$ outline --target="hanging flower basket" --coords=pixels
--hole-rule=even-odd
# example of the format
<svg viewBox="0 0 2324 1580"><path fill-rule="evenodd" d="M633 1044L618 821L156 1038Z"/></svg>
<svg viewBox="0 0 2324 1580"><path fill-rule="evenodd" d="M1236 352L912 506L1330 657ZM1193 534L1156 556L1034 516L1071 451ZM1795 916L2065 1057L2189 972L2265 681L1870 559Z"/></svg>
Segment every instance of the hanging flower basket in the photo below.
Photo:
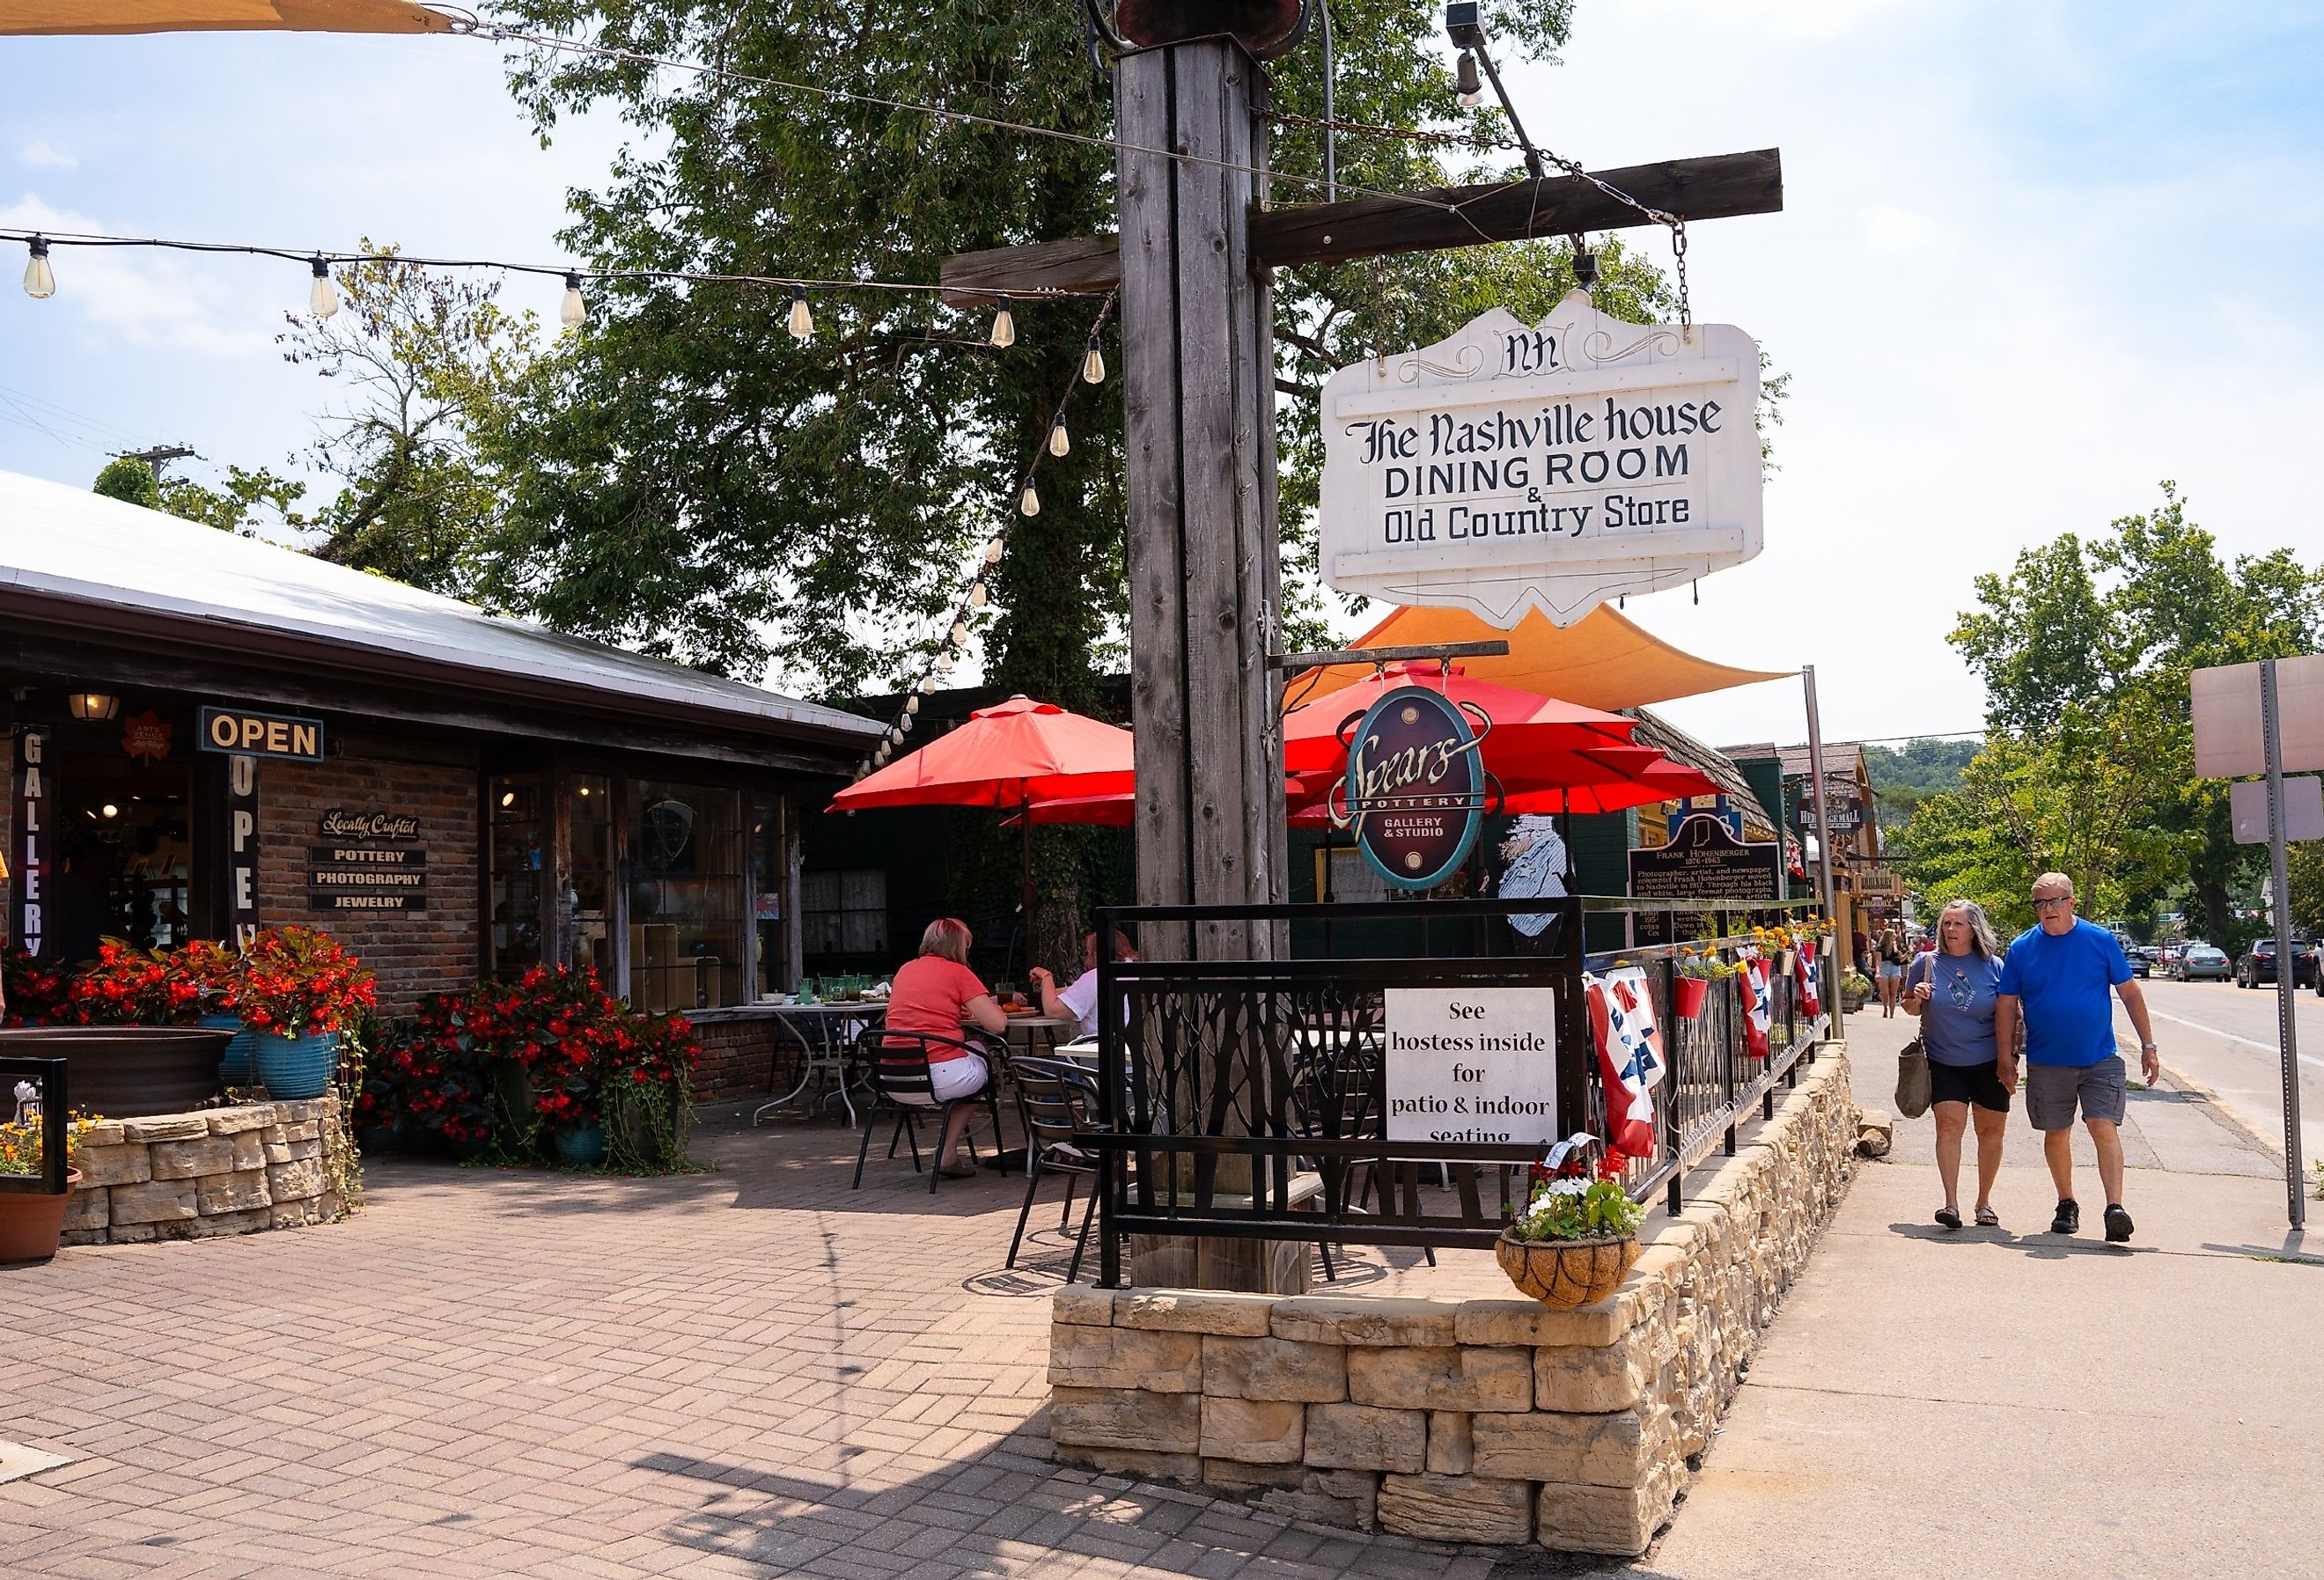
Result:
<svg viewBox="0 0 2324 1580"><path fill-rule="evenodd" d="M78 1169L69 1169L65 1191L55 1195L0 1191L0 1263L46 1260L53 1256L59 1248L63 1223L71 1196L83 1177Z"/></svg>
<svg viewBox="0 0 2324 1580"><path fill-rule="evenodd" d="M1642 1252L1636 1235L1605 1236L1567 1241L1528 1241L1504 1229L1495 1248L1500 1267L1519 1290L1552 1307L1569 1308L1594 1303L1618 1289Z"/></svg>
<svg viewBox="0 0 2324 1580"><path fill-rule="evenodd" d="M1707 978L1683 975L1676 978L1674 986L1673 1001L1674 1012L1680 1019L1692 1020L1698 1019L1707 1005L1710 984Z"/></svg>

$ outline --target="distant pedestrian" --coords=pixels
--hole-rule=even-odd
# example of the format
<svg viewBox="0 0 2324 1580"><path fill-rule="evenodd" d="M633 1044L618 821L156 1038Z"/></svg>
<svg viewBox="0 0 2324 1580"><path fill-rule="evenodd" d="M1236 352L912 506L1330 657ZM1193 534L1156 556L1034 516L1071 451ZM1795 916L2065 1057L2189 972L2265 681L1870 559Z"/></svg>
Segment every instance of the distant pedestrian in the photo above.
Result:
<svg viewBox="0 0 2324 1580"><path fill-rule="evenodd" d="M1903 977L1907 954L1902 935L1894 922L1884 925L1875 945L1878 961L1877 990L1886 1018L1893 1018L1897 1011L1903 989Z"/></svg>
<svg viewBox="0 0 2324 1580"><path fill-rule="evenodd" d="M1978 1189L1973 1211L1978 1226L1997 1226L1998 1217L1989 1200L2002 1160L2013 1088L2001 1082L1995 1022L1997 985L2002 969L1999 949L1981 906L1964 899L1947 903L1941 913L1933 952L1923 952L1909 966L1902 1008L1922 1021L1923 1044L1928 1058L1936 1131L1936 1160L1946 1199L1935 1220L1949 1230L1960 1228L1959 1180L1965 1132L1973 1120L1977 1135Z"/></svg>
<svg viewBox="0 0 2324 1580"><path fill-rule="evenodd" d="M2072 1180L2071 1128L2078 1105L2093 1143L2106 1196L2105 1238L2111 1243L2129 1241L2135 1226L2122 1202L2124 1163L2119 1131L2126 1103L2126 1068L2117 1051L2109 987L2118 995L2141 1039L2142 1076L2150 1088L2161 1078L2159 1054L2143 994L2118 940L2108 931L2076 916L2074 883L2063 873L2046 873L2034 881L2031 893L2039 922L2011 943L1997 986L1996 1027L2000 1077L2006 1086L2015 1086L2017 1027L2024 1027L2027 1110L2034 1127L2043 1133L2045 1155L2060 1197L2051 1232L2069 1235L2080 1230L2080 1212Z"/></svg>

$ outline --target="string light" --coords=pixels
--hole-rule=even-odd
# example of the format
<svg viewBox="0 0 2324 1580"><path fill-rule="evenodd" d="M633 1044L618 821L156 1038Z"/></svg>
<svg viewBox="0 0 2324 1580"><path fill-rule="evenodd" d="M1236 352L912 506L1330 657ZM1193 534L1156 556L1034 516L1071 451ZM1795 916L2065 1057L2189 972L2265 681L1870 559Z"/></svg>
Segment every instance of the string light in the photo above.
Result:
<svg viewBox="0 0 2324 1580"><path fill-rule="evenodd" d="M1047 444L1047 452L1053 457L1061 457L1067 456L1070 450L1070 442L1065 425L1061 415L1053 422Z"/></svg>
<svg viewBox="0 0 2324 1580"><path fill-rule="evenodd" d="M989 595L986 583L980 579L972 584L968 595L968 603L973 609L982 609L988 605Z"/></svg>
<svg viewBox="0 0 2324 1580"><path fill-rule="evenodd" d="M917 715L920 708L920 697L916 693L908 698L905 709L907 715Z"/></svg>
<svg viewBox="0 0 2324 1580"><path fill-rule="evenodd" d="M43 237L36 235L30 238L28 245L29 257L23 282L26 294L36 300L44 300L55 294L56 283L49 259L49 245Z"/></svg>
<svg viewBox="0 0 2324 1580"><path fill-rule="evenodd" d="M577 273L568 272L566 276L566 287L560 308L560 322L567 331L579 328L586 319L587 311L586 300L583 295L581 279Z"/></svg>
<svg viewBox="0 0 2324 1580"><path fill-rule="evenodd" d="M788 332L796 341L805 343L810 339L814 329L812 316L806 292L803 288L795 288L789 308L788 320Z"/></svg>
<svg viewBox="0 0 2324 1580"><path fill-rule="evenodd" d="M896 738L899 743L902 735L910 733L914 727L915 721L908 710L907 714L898 721L896 727L897 733Z"/></svg>
<svg viewBox="0 0 2324 1580"><path fill-rule="evenodd" d="M1036 487L1028 478L1022 491L1019 504L1020 513L1028 518L1038 516L1041 506Z"/></svg>
<svg viewBox="0 0 2324 1580"><path fill-rule="evenodd" d="M956 621L951 628L948 638L950 644L955 648L964 647L969 634L967 626L964 621Z"/></svg>
<svg viewBox="0 0 2324 1580"><path fill-rule="evenodd" d="M1016 339L1016 331L1010 309L1004 304L996 312L990 336L990 343L995 349L1005 349L1013 346Z"/></svg>
<svg viewBox="0 0 2324 1580"><path fill-rule="evenodd" d="M983 552L983 561L987 566L997 564L1002 557L1005 550L1005 538L996 535L986 543Z"/></svg>
<svg viewBox="0 0 2324 1580"><path fill-rule="evenodd" d="M1093 332L1089 338L1083 365L1082 374L1084 381L1092 384L1102 383L1105 376L1105 366L1097 334Z"/></svg>
<svg viewBox="0 0 2324 1580"><path fill-rule="evenodd" d="M310 260L312 277L308 305L309 312L318 319L327 319L336 314L340 307L327 260L319 253Z"/></svg>

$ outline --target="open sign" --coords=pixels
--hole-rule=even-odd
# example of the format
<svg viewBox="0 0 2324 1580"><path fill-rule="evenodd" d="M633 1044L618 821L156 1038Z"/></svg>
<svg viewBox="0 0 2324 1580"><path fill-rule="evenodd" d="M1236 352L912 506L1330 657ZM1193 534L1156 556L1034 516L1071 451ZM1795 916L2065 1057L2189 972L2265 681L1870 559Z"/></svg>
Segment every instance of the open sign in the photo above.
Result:
<svg viewBox="0 0 2324 1580"><path fill-rule="evenodd" d="M323 759L323 723L317 719L204 706L199 714L199 746L206 751L258 757L317 762Z"/></svg>

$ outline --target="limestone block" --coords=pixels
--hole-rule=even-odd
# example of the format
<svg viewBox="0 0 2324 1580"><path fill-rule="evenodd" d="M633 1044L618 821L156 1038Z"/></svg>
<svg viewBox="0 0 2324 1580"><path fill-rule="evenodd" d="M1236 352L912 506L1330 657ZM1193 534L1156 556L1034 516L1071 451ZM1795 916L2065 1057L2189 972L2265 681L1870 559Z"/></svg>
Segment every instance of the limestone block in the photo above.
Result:
<svg viewBox="0 0 2324 1580"><path fill-rule="evenodd" d="M153 1180L189 1179L208 1175L229 1173L234 1168L234 1139L204 1135L196 1139L160 1141L151 1147L151 1170Z"/></svg>
<svg viewBox="0 0 2324 1580"><path fill-rule="evenodd" d="M254 1130L235 1133L229 1139L232 1145L232 1167L236 1171L264 1169L268 1160L261 1132Z"/></svg>
<svg viewBox="0 0 2324 1580"><path fill-rule="evenodd" d="M1305 1456L1308 1465L1321 1468L1416 1473L1425 1466L1428 1415L1418 1409L1386 1409L1351 1404L1315 1404L1307 1409Z"/></svg>
<svg viewBox="0 0 2324 1580"><path fill-rule="evenodd" d="M1195 1455L1097 1448L1076 1448L1075 1463L1105 1474L1192 1487L1201 1483L1203 1463Z"/></svg>
<svg viewBox="0 0 2324 1580"><path fill-rule="evenodd" d="M1425 1474L1390 1474L1383 1477L1377 1505L1379 1523L1384 1530L1426 1539L1504 1545L1526 1543L1532 1536L1533 1490L1522 1481Z"/></svg>
<svg viewBox="0 0 2324 1580"><path fill-rule="evenodd" d="M321 1222L335 1220L345 1210L339 1193L335 1190L327 1189L314 1200L318 1215L315 1221Z"/></svg>
<svg viewBox="0 0 2324 1580"><path fill-rule="evenodd" d="M78 1166L83 1175L82 1189L120 1184L134 1184L148 1180L151 1177L149 1148L140 1144L117 1144L100 1147L83 1147Z"/></svg>
<svg viewBox="0 0 2324 1580"><path fill-rule="evenodd" d="M1637 1485L1653 1459L1643 1410L1631 1409L1608 1414L1572 1414L1558 1412L1480 1415L1471 1421L1474 1474L1537 1482L1557 1482L1621 1487Z"/></svg>
<svg viewBox="0 0 2324 1580"><path fill-rule="evenodd" d="M1604 1346L1546 1346L1535 1350L1535 1406L1540 1410L1599 1413L1623 1409L1637 1403L1656 1377L1661 1360L1675 1351L1668 1328L1659 1324L1633 1329L1619 1344Z"/></svg>
<svg viewBox="0 0 2324 1580"><path fill-rule="evenodd" d="M286 1128L278 1122L267 1126L262 1132L266 1142L270 1144L280 1144L286 1141L288 1138Z"/></svg>
<svg viewBox="0 0 2324 1580"><path fill-rule="evenodd" d="M208 1132L213 1135L232 1135L253 1132L263 1132L276 1123L272 1104L252 1104L209 1111L206 1116Z"/></svg>
<svg viewBox="0 0 2324 1580"><path fill-rule="evenodd" d="M1471 1473L1473 1455L1471 1416L1465 1412L1439 1410L1429 1413L1425 1469L1432 1474L1449 1475L1466 1475Z"/></svg>
<svg viewBox="0 0 2324 1580"><path fill-rule="evenodd" d="M1150 1292L1125 1291L1115 1296L1111 1321L1119 1326L1226 1335L1257 1336L1268 1334L1269 1312L1277 1303L1276 1297L1252 1293L1168 1290Z"/></svg>
<svg viewBox="0 0 2324 1580"><path fill-rule="evenodd" d="M273 1199L277 1201L319 1196L325 1187L319 1159L309 1159L281 1165L270 1165L266 1168L269 1187Z"/></svg>
<svg viewBox="0 0 2324 1580"><path fill-rule="evenodd" d="M122 1145L125 1140L123 1122L115 1120L80 1123L77 1128L80 1145L84 1149L108 1148Z"/></svg>
<svg viewBox="0 0 2324 1580"><path fill-rule="evenodd" d="M63 1226L66 1231L103 1231L109 1223L109 1192L102 1187L91 1187L84 1178L82 1185L72 1191L67 1201Z"/></svg>
<svg viewBox="0 0 2324 1580"><path fill-rule="evenodd" d="M1202 1339L1199 1335L1059 1323L1052 1326L1047 1381L1053 1385L1088 1389L1141 1389L1162 1393L1201 1392L1204 1380Z"/></svg>
<svg viewBox="0 0 2324 1580"><path fill-rule="evenodd" d="M124 1226L195 1219L198 1213L195 1186L189 1181L161 1181L136 1184L123 1184L110 1187L109 1221L115 1231ZM115 1232L113 1237L117 1243L122 1237Z"/></svg>
<svg viewBox="0 0 2324 1580"><path fill-rule="evenodd" d="M257 1169L203 1178L196 1181L198 1208L204 1216L271 1209L273 1204L263 1166ZM271 1211L265 1215L271 1226Z"/></svg>
<svg viewBox="0 0 2324 1580"><path fill-rule="evenodd" d="M116 1218L104 1234L104 1243L117 1245L152 1243L161 1238L159 1226L152 1223L124 1224Z"/></svg>
<svg viewBox="0 0 2324 1580"><path fill-rule="evenodd" d="M204 1216L187 1224L169 1226L171 1230L180 1232L180 1237L193 1239L227 1237L267 1230L272 1226L271 1207L261 1207L254 1210L233 1212Z"/></svg>
<svg viewBox="0 0 2324 1580"><path fill-rule="evenodd" d="M1893 1121L1886 1112L1876 1110L1862 1110L1859 1113L1854 1148L1858 1155L1868 1159L1886 1156L1893 1143Z"/></svg>
<svg viewBox="0 0 2324 1580"><path fill-rule="evenodd" d="M1062 1287L1052 1296L1052 1323L1093 1326L1111 1326L1115 1291L1074 1284Z"/></svg>
<svg viewBox="0 0 2324 1580"><path fill-rule="evenodd" d="M74 1229L68 1227L61 1232L60 1237L60 1246L69 1247L107 1243L108 1233L105 1228Z"/></svg>
<svg viewBox="0 0 2324 1580"><path fill-rule="evenodd" d="M292 1123L282 1126L286 1140L295 1142L319 1141L322 1132L322 1123L318 1121L310 1120L301 1123Z"/></svg>
<svg viewBox="0 0 2324 1580"><path fill-rule="evenodd" d="M1533 1352L1520 1348L1445 1345L1352 1349L1348 1356L1349 1398L1352 1402L1385 1408L1482 1411L1526 1411L1532 1408Z"/></svg>
<svg viewBox="0 0 2324 1580"><path fill-rule="evenodd" d="M1676 1465L1662 1465L1639 1487L1609 1487L1552 1483L1542 1485L1536 1503L1536 1540L1545 1547L1558 1550L1634 1557L1646 1552L1656 1530L1671 1520L1680 1474Z"/></svg>
<svg viewBox="0 0 2324 1580"><path fill-rule="evenodd" d="M277 1102L272 1104L277 1123L288 1126L294 1126L319 1119L327 1106L336 1113L336 1100L331 1098Z"/></svg>
<svg viewBox="0 0 2324 1580"><path fill-rule="evenodd" d="M1347 1398L1347 1350L1342 1345L1263 1337L1243 1337L1207 1335L1202 1338L1202 1391L1217 1398L1333 1402Z"/></svg>
<svg viewBox="0 0 2324 1580"><path fill-rule="evenodd" d="M1296 1464L1302 1457L1305 1406L1296 1402L1204 1396L1200 1410L1200 1451L1205 1460L1217 1459L1255 1464Z"/></svg>
<svg viewBox="0 0 2324 1580"><path fill-rule="evenodd" d="M1260 1507L1287 1518L1368 1531L1375 1529L1379 1476L1372 1472L1344 1470L1305 1471L1297 1487L1269 1490L1258 1500Z"/></svg>
<svg viewBox="0 0 2324 1580"><path fill-rule="evenodd" d="M1450 1345L1455 1343L1456 1303L1410 1298L1305 1296L1277 1299L1273 1304L1271 1332L1277 1338L1362 1346Z"/></svg>
<svg viewBox="0 0 2324 1580"><path fill-rule="evenodd" d="M1201 1460L1203 1485L1214 1491L1238 1497L1271 1491L1296 1490L1303 1483L1307 1473L1297 1463L1255 1463L1227 1459L1205 1458Z"/></svg>
<svg viewBox="0 0 2324 1580"><path fill-rule="evenodd" d="M1139 1390L1096 1390L1065 1387L1052 1389L1051 1437L1056 1446L1191 1455L1196 1452L1200 1442L1200 1396L1193 1393L1162 1394Z"/></svg>
<svg viewBox="0 0 2324 1580"><path fill-rule="evenodd" d="M208 1133L207 1119L202 1113L143 1117L122 1121L124 1140L132 1142L149 1142L180 1141L204 1136Z"/></svg>
<svg viewBox="0 0 2324 1580"><path fill-rule="evenodd" d="M321 1198L307 1198L273 1204L271 1210L271 1227L280 1229L303 1226L325 1221L327 1215L320 1208Z"/></svg>
<svg viewBox="0 0 2324 1580"><path fill-rule="evenodd" d="M1530 1299L1473 1299L1462 1302L1458 1307L1454 1331L1462 1345L1580 1345L1612 1344L1622 1329L1618 1293L1590 1306L1560 1310Z"/></svg>

